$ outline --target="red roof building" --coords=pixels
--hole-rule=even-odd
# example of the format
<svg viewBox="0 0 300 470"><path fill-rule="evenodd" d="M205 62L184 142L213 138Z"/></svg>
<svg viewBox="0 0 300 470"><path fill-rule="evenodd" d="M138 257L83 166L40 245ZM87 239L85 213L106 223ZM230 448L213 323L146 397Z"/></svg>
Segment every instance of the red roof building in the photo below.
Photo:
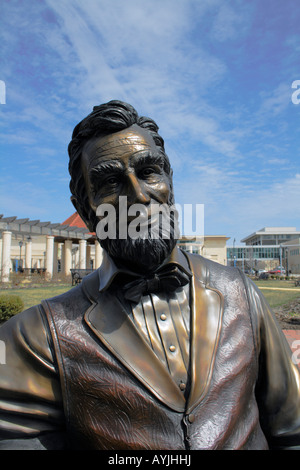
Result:
<svg viewBox="0 0 300 470"><path fill-rule="evenodd" d="M86 225L77 212L76 212L73 214L62 223L62 225L77 226L75 227L82 228L87 228ZM91 232L90 232L93 236L95 234Z"/></svg>

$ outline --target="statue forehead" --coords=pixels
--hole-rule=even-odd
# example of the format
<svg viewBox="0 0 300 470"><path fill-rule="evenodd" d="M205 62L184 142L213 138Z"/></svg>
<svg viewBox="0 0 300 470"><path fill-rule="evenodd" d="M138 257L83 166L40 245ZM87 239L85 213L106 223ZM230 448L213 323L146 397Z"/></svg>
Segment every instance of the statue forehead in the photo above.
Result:
<svg viewBox="0 0 300 470"><path fill-rule="evenodd" d="M151 135L147 130L142 128L135 124L128 128L105 136L96 137L89 140L85 145L83 151L83 156L91 156L97 154L99 157L111 154L121 155L124 153L133 153L147 149L156 148L156 145Z"/></svg>

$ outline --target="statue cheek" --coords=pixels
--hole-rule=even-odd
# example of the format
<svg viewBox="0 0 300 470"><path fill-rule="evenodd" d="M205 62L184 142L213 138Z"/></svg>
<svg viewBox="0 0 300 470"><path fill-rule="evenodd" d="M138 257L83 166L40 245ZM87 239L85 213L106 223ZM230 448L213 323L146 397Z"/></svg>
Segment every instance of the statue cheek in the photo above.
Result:
<svg viewBox="0 0 300 470"><path fill-rule="evenodd" d="M95 212L99 206L107 206L113 208L117 208L118 206L118 200L119 198L114 194L112 195L105 195L107 196L99 195L93 195L90 199L90 204L92 208Z"/></svg>
<svg viewBox="0 0 300 470"><path fill-rule="evenodd" d="M166 181L164 181L159 183L152 188L152 194L155 199L159 202L163 204L164 203L168 203L171 189L169 183Z"/></svg>

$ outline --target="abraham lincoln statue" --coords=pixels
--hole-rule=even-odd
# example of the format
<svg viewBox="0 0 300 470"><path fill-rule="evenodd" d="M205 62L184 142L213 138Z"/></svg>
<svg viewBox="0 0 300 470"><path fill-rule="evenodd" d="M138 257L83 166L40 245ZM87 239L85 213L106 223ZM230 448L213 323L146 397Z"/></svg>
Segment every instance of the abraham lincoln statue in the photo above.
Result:
<svg viewBox="0 0 300 470"><path fill-rule="evenodd" d="M1 326L0 338L6 345L6 363L0 366L0 448L127 450L273 449L300 448L300 414L299 371L291 359L291 351L266 301L254 284L237 268L223 266L199 256L181 251L177 245L176 218L170 214L170 236L151 237L151 230L138 237L98 238L104 253L101 267L83 279L82 283L62 295L47 300L17 315ZM75 127L69 147L72 202L89 229L95 233L103 217L97 211L104 204L115 208L118 221L123 216L118 209L120 197L126 197L128 214L135 203L145 208L146 221L152 217L155 205L173 205L172 169L156 124L152 119L139 116L131 105L117 100L98 106Z"/></svg>

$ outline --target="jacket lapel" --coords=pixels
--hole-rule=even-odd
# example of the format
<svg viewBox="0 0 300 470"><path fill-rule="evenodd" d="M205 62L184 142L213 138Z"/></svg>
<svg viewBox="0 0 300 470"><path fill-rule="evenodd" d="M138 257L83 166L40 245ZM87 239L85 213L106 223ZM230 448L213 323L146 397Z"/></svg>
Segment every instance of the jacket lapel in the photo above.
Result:
<svg viewBox="0 0 300 470"><path fill-rule="evenodd" d="M191 270L194 274L191 284L191 300L190 302L192 310L191 337L191 345L190 349L191 359L191 389L187 406L187 412L190 412L204 397L208 389L210 382L214 364L215 357L220 335L223 311L223 296L218 290L208 286L205 260L201 257L201 261L193 255L187 254Z"/></svg>
<svg viewBox="0 0 300 470"><path fill-rule="evenodd" d="M189 413L204 397L208 389L211 378L221 328L223 309L223 296L219 291L207 285L206 263L204 259L185 253L187 257L193 276L191 283L191 343L190 347L191 361L191 389L187 404L182 393L171 377L169 373L148 344L140 334L128 315L120 301L108 291L102 292L99 296L99 282L98 271L83 279L82 286L92 305L86 312L84 316L86 323L117 359L149 390L161 401L175 411L182 412L186 409Z"/></svg>
<svg viewBox="0 0 300 470"><path fill-rule="evenodd" d="M115 296L106 291L102 293L95 298L91 297L91 289L89 289L89 297L92 303L91 307L86 312L84 317L87 324L101 341L120 362L149 390L161 401L174 410L179 412L183 412L185 408L185 401L183 396L178 387L171 378L169 373L150 347L140 334L128 315L121 303ZM85 282L85 289L87 294L86 287L90 284Z"/></svg>

